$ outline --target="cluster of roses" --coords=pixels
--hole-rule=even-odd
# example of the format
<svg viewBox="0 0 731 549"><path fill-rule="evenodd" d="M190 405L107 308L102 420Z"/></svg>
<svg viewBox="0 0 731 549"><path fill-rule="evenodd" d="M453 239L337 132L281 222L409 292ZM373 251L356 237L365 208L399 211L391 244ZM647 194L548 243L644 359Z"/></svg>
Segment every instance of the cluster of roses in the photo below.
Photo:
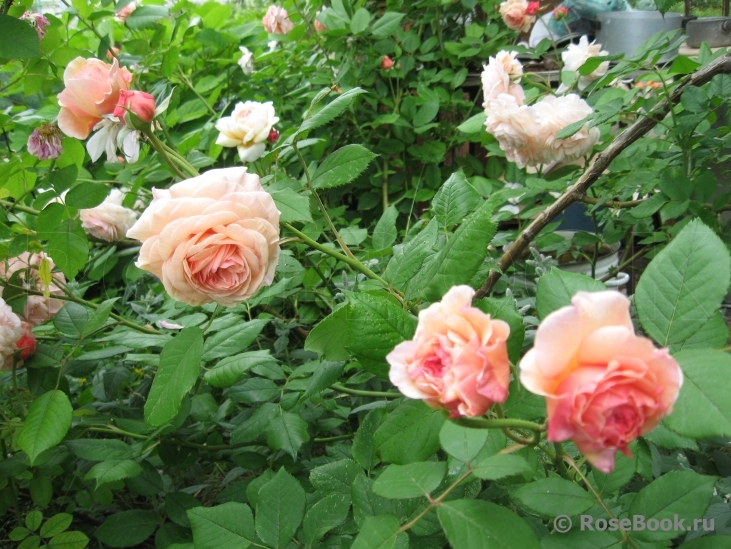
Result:
<svg viewBox="0 0 731 549"><path fill-rule="evenodd" d="M504 51L490 58L481 75L484 93L484 107L487 118L485 123L487 132L495 137L508 160L516 163L519 167L545 165L553 163L573 161L589 153L600 137L598 128L589 128L588 123L568 139L556 139L559 132L570 125L583 119L593 112L590 106L577 94L549 95L532 105L524 105L525 93L520 83L523 75L522 64L516 59L517 53ZM607 70L606 66L597 68L597 79L599 72ZM570 49L570 55L576 57L575 51Z"/></svg>
<svg viewBox="0 0 731 549"><path fill-rule="evenodd" d="M503 21L509 28L518 32L523 33L528 32L536 21L536 16L540 10L541 6L539 0L505 0L500 4L499 11ZM566 19L569 13L569 9L564 6L557 6L552 13L552 17L557 20L562 20Z"/></svg>
<svg viewBox="0 0 731 549"><path fill-rule="evenodd" d="M571 440L596 468L606 474L612 471L617 450L629 455L628 445L635 439L650 432L671 411L683 381L682 371L666 349L657 349L649 339L636 335L629 313L630 302L622 293L609 290L595 293L580 292L575 295L570 306L560 308L547 316L537 330L533 347L519 362L520 380L525 388L547 399L547 440L554 442ZM470 304L475 292L469 286L455 286L440 301L420 312L418 326L413 340L402 342L388 355L391 382L407 397L423 400L432 407L449 410L452 417L484 415L493 404L506 402L511 374L507 346L510 329L505 322L494 319Z"/></svg>
<svg viewBox="0 0 731 549"><path fill-rule="evenodd" d="M62 288L67 281L61 272L52 272L54 265L51 259L43 253L33 254L26 252L0 264L0 275L21 285L23 289L37 292L32 295L27 295L22 314L16 314L4 300L0 297L0 370L12 369L14 356L20 359L27 359L36 351L36 341L31 328L51 319L63 305L62 301L51 296L63 294ZM42 272L48 273L48 281L43 281ZM0 296L4 288L0 287Z"/></svg>

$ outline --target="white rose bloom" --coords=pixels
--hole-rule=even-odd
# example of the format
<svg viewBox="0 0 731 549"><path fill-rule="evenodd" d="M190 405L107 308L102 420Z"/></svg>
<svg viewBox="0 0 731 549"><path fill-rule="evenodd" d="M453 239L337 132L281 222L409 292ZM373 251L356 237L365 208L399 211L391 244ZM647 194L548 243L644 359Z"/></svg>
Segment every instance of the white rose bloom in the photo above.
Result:
<svg viewBox="0 0 731 549"><path fill-rule="evenodd" d="M4 301L0 297L0 355L3 359L12 355L16 349L16 343L22 335L22 329L21 320ZM0 360L0 364L4 361L5 360Z"/></svg>
<svg viewBox="0 0 731 549"><path fill-rule="evenodd" d="M581 36L579 44L570 44L566 50L562 53L562 58L564 65L564 70L568 70L577 72L584 63L592 57L596 57L610 55L607 51L601 50L602 46L593 42L589 44L587 36ZM579 90L583 90L592 82L602 77L607 73L609 66L609 61L604 61L589 75L579 76L578 83Z"/></svg>
<svg viewBox="0 0 731 549"><path fill-rule="evenodd" d="M221 132L215 143L225 147L237 147L242 162L251 162L261 157L264 153L266 147L265 143L273 126L280 120L275 115L275 111L272 102L261 103L248 100L246 103L238 102L231 116L221 118L216 124L216 129Z"/></svg>
<svg viewBox="0 0 731 549"><path fill-rule="evenodd" d="M522 64L516 59L517 52L500 51L495 57L490 57L488 64L484 66L481 77L482 81L484 96L484 102L483 106L486 107L488 102L495 99L502 94L506 94L514 96L519 106L523 104L525 96L523 89L519 84L522 78L523 72Z"/></svg>
<svg viewBox="0 0 731 549"><path fill-rule="evenodd" d="M79 215L84 231L94 237L109 242L115 242L121 239L134 224L137 218L137 213L130 209L122 206L124 195L120 190L113 189L107 198L99 205L93 208L80 210Z"/></svg>
<svg viewBox="0 0 731 549"><path fill-rule="evenodd" d="M244 46L240 46L239 48L243 56L238 60L238 63L245 75L248 76L252 74L254 70L254 64L253 53L249 49Z"/></svg>
<svg viewBox="0 0 731 549"><path fill-rule="evenodd" d="M95 132L87 142L87 150L94 163L106 152L107 162L118 162L117 149L121 150L127 162L134 163L139 159L140 146L139 142L140 132L129 128L116 117L107 114L94 128Z"/></svg>
<svg viewBox="0 0 731 549"><path fill-rule="evenodd" d="M548 148L545 156L549 161L562 162L573 161L589 153L600 137L600 132L598 128L590 128L586 125L572 136L565 139L557 140L556 135L562 130L570 125L580 121L592 113L593 111L586 101L576 94L570 94L557 97L551 94L532 107L537 111L541 126L541 134Z"/></svg>

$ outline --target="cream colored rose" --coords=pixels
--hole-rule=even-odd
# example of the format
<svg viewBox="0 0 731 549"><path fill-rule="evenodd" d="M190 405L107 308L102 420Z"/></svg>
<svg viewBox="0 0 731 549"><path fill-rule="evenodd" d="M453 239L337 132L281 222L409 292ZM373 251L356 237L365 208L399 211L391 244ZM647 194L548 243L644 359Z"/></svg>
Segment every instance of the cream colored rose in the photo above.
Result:
<svg viewBox="0 0 731 549"><path fill-rule="evenodd" d="M4 301L0 297L0 367L4 363L7 358L11 357L17 348L15 343L22 337L23 333L21 324L21 320Z"/></svg>
<svg viewBox="0 0 731 549"><path fill-rule="evenodd" d="M521 32L528 32L536 19L535 15L528 15L526 12L530 3L526 0L506 0L500 4L500 13L506 25L513 30Z"/></svg>
<svg viewBox="0 0 731 549"><path fill-rule="evenodd" d="M247 168L228 168L209 171L200 176L177 183L166 190L153 189L153 200L132 228L127 232L127 236L142 241L142 245L136 265L161 279L166 290L174 299L193 305L215 302L230 307L245 300L272 283L279 255L279 213L271 196L261 186L257 175L247 173Z"/></svg>
<svg viewBox="0 0 731 549"><path fill-rule="evenodd" d="M525 95L520 83L523 73L522 65L516 58L517 52L500 51L495 57L490 57L488 64L483 67L483 71L481 76L484 96L484 107L487 107L488 102L495 99L502 94L506 94L511 95L515 98L518 105L522 105L524 101Z"/></svg>
<svg viewBox="0 0 731 549"><path fill-rule="evenodd" d="M221 132L215 143L225 147L237 147L241 160L245 162L251 162L261 157L264 153L266 147L265 143L273 126L279 121L271 102L262 103L252 101L238 102L231 116L221 118L216 125L216 129Z"/></svg>
<svg viewBox="0 0 731 549"><path fill-rule="evenodd" d="M502 94L490 102L486 108L486 130L497 139L499 146L505 153L507 159L515 163L521 168L529 165L532 166L544 163L545 139L541 139L542 128L535 109L525 105L519 105L514 95Z"/></svg>
<svg viewBox="0 0 731 549"><path fill-rule="evenodd" d="M83 228L87 234L104 241L111 242L119 241L133 225L137 218L136 212L122 206L125 194L114 188L105 200L99 205L93 208L80 210L79 215Z"/></svg>
<svg viewBox="0 0 731 549"><path fill-rule="evenodd" d="M587 36L581 36L579 44L571 44L562 54L562 59L564 63L564 70L577 72L586 61L592 57L606 56L609 52L601 50L602 46L593 42L589 44ZM578 83L579 90L583 90L592 82L603 76L607 73L609 66L609 61L603 61L590 75L579 76Z"/></svg>
<svg viewBox="0 0 731 549"><path fill-rule="evenodd" d="M556 139L556 135L562 130L570 125L580 121L593 112L592 108L582 98L575 94L571 94L564 96L547 96L533 107L537 110L542 129L540 133L548 146L545 153L545 159L549 162L563 162L575 160L589 153L600 137L600 132L598 128L590 128L586 125L569 138L561 140Z"/></svg>
<svg viewBox="0 0 731 549"><path fill-rule="evenodd" d="M290 33L294 26L294 25L289 18L287 10L278 6L270 5L262 20L263 26L268 33L285 35Z"/></svg>
<svg viewBox="0 0 731 549"><path fill-rule="evenodd" d="M44 285L41 279L39 269L44 259L48 262L49 270L52 271L55 265L51 259L43 253L33 254L26 252L18 256L10 259L4 263L0 263L0 274L3 278L10 279L14 273L21 271L20 280L24 288L41 292L45 291ZM55 295L64 295L60 287L66 284L65 276L60 272L52 272L51 282L48 288L49 298L39 295L28 295L24 311L24 319L32 325L38 325L51 319L63 306L63 302L50 296ZM2 288L0 288L0 295L2 295Z"/></svg>

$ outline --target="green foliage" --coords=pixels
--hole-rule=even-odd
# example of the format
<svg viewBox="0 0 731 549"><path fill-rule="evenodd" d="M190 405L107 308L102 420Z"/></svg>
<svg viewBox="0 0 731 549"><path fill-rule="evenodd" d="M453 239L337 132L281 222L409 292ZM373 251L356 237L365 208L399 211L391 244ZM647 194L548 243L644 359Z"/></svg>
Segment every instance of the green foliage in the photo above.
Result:
<svg viewBox="0 0 731 549"><path fill-rule="evenodd" d="M18 446L29 456L31 463L43 452L59 444L63 439L71 426L73 409L67 395L59 390L53 390L45 393L33 401L29 410L24 424L18 436Z"/></svg>

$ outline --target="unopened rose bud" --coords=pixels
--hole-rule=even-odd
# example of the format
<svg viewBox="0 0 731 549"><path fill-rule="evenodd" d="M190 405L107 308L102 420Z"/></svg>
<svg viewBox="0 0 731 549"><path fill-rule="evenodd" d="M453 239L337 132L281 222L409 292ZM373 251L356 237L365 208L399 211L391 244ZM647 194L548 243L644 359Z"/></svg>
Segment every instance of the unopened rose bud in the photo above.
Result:
<svg viewBox="0 0 731 549"><path fill-rule="evenodd" d="M23 321L21 324L22 330L22 334L15 344L19 352L19 357L22 359L26 359L32 356L36 350L36 339L32 331L32 326L28 323Z"/></svg>
<svg viewBox="0 0 731 549"><path fill-rule="evenodd" d="M562 20L564 19L568 16L569 12L568 8L564 7L558 7L554 9L553 14L553 18L556 20Z"/></svg>
<svg viewBox="0 0 731 549"><path fill-rule="evenodd" d="M111 62L113 62L115 56L118 56L120 52L120 48L116 47L112 47L110 52L109 48L106 53L106 55L107 59Z"/></svg>
<svg viewBox="0 0 731 549"><path fill-rule="evenodd" d="M532 16L537 14L540 8L540 2L536 0L534 0L529 2L525 13Z"/></svg>
<svg viewBox="0 0 731 549"><path fill-rule="evenodd" d="M121 90L118 103L113 112L114 116L124 121L128 126L136 129L135 120L128 115L134 114L137 119L142 122L148 124L154 119L156 106L154 97L148 93L136 90Z"/></svg>
<svg viewBox="0 0 731 549"><path fill-rule="evenodd" d="M273 129L271 129L269 134L267 138L267 141L272 144L277 142L279 138L280 134L277 130Z"/></svg>
<svg viewBox="0 0 731 549"><path fill-rule="evenodd" d="M389 56L385 55L384 54L381 64L381 68L384 70L389 70L394 67L394 62Z"/></svg>

